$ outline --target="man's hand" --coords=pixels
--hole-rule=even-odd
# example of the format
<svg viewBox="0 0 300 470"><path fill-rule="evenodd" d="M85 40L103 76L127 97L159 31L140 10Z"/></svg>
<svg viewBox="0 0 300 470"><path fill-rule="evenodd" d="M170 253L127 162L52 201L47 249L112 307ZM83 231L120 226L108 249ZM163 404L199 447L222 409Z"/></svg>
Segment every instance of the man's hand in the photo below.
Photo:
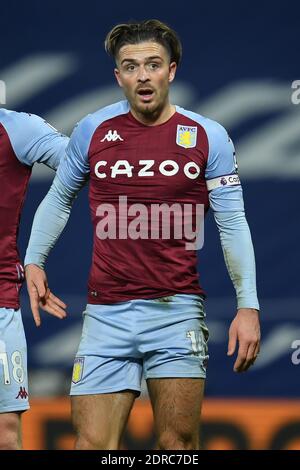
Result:
<svg viewBox="0 0 300 470"><path fill-rule="evenodd" d="M40 326L41 322L39 308L40 307L47 312L61 319L66 318L66 313L64 309L68 306L52 293L49 288L45 271L35 264L30 264L26 266L25 271L28 293L29 293L31 308L35 323L37 327Z"/></svg>
<svg viewBox="0 0 300 470"><path fill-rule="evenodd" d="M260 347L260 332L259 313L257 310L249 308L242 308L237 311L237 315L232 322L229 331L228 356L232 356L235 352L237 340L239 344L238 355L234 365L234 372L244 372L254 363L259 353Z"/></svg>

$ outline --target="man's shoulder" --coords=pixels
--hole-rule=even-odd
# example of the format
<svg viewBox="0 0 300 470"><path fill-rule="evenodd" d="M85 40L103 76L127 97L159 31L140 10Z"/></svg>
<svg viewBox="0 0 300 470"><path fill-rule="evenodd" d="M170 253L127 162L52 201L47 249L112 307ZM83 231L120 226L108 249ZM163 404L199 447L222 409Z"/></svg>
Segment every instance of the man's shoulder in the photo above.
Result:
<svg viewBox="0 0 300 470"><path fill-rule="evenodd" d="M178 113L201 125L204 129L209 139L220 138L227 137L227 132L225 128L218 122L212 119L192 111L183 108L176 105L176 109Z"/></svg>
<svg viewBox="0 0 300 470"><path fill-rule="evenodd" d="M1 108L0 111L0 123L4 125L4 127L9 127L20 122L24 123L31 115L27 113L14 111L13 110L9 110L5 108Z"/></svg>
<svg viewBox="0 0 300 470"><path fill-rule="evenodd" d="M0 108L0 123L1 123L6 120L10 113L13 113L13 111L11 111L5 108Z"/></svg>
<svg viewBox="0 0 300 470"><path fill-rule="evenodd" d="M128 101L124 100L102 108L95 112L86 116L80 121L76 125L72 133L71 140L71 146L75 144L80 148L82 153L85 154L89 146L95 132L98 127L104 122L120 115L128 113L129 109Z"/></svg>
<svg viewBox="0 0 300 470"><path fill-rule="evenodd" d="M51 127L51 132L56 130L40 116L30 113L24 112L20 112L3 108L0 108L0 122L6 129L9 134L16 134L19 136L20 134L28 136L34 135L35 136L39 134L39 133L43 133Z"/></svg>
<svg viewBox="0 0 300 470"><path fill-rule="evenodd" d="M95 129L103 122L123 114L127 114L129 111L129 106L128 101L124 100L118 102L99 109L93 113L86 116L75 126L83 131L89 130L94 128Z"/></svg>

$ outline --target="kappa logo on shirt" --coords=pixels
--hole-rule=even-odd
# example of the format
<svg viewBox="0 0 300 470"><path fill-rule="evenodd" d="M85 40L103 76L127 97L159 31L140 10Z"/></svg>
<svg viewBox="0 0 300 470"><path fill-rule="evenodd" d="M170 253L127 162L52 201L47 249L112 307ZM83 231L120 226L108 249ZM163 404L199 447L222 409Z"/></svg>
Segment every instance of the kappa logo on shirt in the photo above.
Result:
<svg viewBox="0 0 300 470"><path fill-rule="evenodd" d="M105 136L101 141L102 142L104 142L106 140L109 142L113 141L113 142L118 140L123 141L124 139L118 134L116 130L112 131L113 130L109 130Z"/></svg>

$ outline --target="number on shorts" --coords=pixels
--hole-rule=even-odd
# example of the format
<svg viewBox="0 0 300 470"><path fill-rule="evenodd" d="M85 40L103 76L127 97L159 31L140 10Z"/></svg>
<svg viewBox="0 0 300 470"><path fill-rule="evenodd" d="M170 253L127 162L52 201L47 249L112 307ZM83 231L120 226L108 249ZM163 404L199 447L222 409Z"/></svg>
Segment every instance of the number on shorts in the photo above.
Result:
<svg viewBox="0 0 300 470"><path fill-rule="evenodd" d="M22 383L24 380L24 370L22 360L22 356L20 352L18 351L14 351L11 356L11 361L13 366L13 370L12 371L14 380L18 383ZM3 368L4 377L4 381L5 385L10 385L11 381L9 370L7 353L5 352L1 352L0 355L0 362L2 362Z"/></svg>
<svg viewBox="0 0 300 470"><path fill-rule="evenodd" d="M2 362L3 366L4 379L4 383L8 385L10 384L10 377L8 364L7 353L3 352L1 352L0 355L0 362Z"/></svg>
<svg viewBox="0 0 300 470"><path fill-rule="evenodd" d="M12 354L11 358L13 366L13 376L14 380L18 383L22 383L24 380L24 370L22 360L22 356L20 352L15 350Z"/></svg>
<svg viewBox="0 0 300 470"><path fill-rule="evenodd" d="M201 337L200 332L195 332L195 330L191 330L187 332L187 337L190 338L191 342L192 348L194 355L200 355L202 350Z"/></svg>

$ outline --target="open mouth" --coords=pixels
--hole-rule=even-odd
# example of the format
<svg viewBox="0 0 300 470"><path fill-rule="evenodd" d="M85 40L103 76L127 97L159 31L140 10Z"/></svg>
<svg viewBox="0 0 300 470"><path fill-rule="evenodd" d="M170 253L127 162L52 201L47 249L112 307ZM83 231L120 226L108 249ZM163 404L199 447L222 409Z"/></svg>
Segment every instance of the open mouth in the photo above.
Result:
<svg viewBox="0 0 300 470"><path fill-rule="evenodd" d="M149 101L151 100L154 93L154 91L152 89L148 88L138 89L137 93L144 102Z"/></svg>

